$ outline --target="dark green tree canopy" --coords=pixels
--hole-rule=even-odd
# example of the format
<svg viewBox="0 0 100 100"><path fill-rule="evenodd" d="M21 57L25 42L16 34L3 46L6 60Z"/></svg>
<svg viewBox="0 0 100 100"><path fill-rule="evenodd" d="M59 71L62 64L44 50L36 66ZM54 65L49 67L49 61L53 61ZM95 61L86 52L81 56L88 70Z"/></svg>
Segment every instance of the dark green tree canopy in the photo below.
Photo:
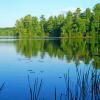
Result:
<svg viewBox="0 0 100 100"><path fill-rule="evenodd" d="M47 20L44 15L40 15L42 16L39 18L35 16L28 15L24 17L19 20L16 21L16 33L19 34L20 37L26 37L24 36L33 37L38 37L36 36L41 37L42 35L42 37L46 36L47 37L85 37L83 36L88 37L95 37L100 36L100 3L99 3L94 6L93 10L92 10L89 8L88 8L83 12L82 13L81 8L77 8L75 12L72 12L70 11L66 13L68 14L64 15L61 14L57 16L50 16Z"/></svg>

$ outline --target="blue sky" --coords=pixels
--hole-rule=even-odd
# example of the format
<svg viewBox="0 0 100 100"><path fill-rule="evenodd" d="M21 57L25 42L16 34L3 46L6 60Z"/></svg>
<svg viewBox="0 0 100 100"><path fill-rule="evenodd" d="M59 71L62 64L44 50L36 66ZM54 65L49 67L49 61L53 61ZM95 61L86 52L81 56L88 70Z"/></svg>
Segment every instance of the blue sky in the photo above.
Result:
<svg viewBox="0 0 100 100"><path fill-rule="evenodd" d="M43 14L47 17L51 15L55 15L61 13L62 13L69 10L73 10L78 7L82 8L82 10L89 7L89 8L93 8L93 7L95 4L100 2L99 0L0 0L0 27L11 27L15 25L16 20L28 14L32 14L31 15L40 17Z"/></svg>

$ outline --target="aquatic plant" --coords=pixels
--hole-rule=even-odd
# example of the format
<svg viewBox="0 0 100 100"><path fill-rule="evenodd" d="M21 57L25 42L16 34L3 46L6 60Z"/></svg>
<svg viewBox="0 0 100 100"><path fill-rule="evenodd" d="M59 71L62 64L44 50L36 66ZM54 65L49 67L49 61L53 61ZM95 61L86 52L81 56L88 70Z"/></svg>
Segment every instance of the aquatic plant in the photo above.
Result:
<svg viewBox="0 0 100 100"><path fill-rule="evenodd" d="M42 90L42 78L39 82L38 78L36 78L33 85L31 85L30 80L29 74L28 76L28 82L29 86L30 96L31 100L41 100L39 99L41 88Z"/></svg>
<svg viewBox="0 0 100 100"><path fill-rule="evenodd" d="M59 96L58 94L59 90L58 92L56 87L55 86L54 93L54 100L100 100L100 71L99 71L95 69L88 68L87 70L82 70L77 67L76 68L76 75L74 79L74 83L71 78L71 73L69 72L71 70L68 70L68 71L65 75L64 73L64 77L65 87L66 85L65 91L61 92L61 90ZM46 99L42 99L40 96L41 89L42 85L42 79L39 81L38 77L37 79L36 77L33 85L34 88L33 89L31 84L30 83L30 79L28 74L28 81L29 85L30 93L31 100L44 100ZM44 98L44 93L43 96Z"/></svg>
<svg viewBox="0 0 100 100"><path fill-rule="evenodd" d="M0 93L3 89L5 84L5 81L0 87Z"/></svg>
<svg viewBox="0 0 100 100"><path fill-rule="evenodd" d="M66 87L66 91L64 97L65 95L65 100L99 100L100 98L100 71L98 71L95 69L90 69L90 68L86 71L83 70L83 72L77 68L76 69L76 75L77 73L75 80L74 78L75 82L76 83L72 83L72 82L69 76L69 72L68 70L67 74L64 75L65 83Z"/></svg>

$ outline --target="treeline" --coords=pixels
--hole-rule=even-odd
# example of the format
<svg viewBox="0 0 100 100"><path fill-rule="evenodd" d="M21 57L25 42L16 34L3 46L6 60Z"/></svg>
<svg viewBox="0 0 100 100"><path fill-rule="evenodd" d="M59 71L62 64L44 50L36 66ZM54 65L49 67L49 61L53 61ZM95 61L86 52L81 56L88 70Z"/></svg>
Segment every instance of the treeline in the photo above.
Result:
<svg viewBox="0 0 100 100"><path fill-rule="evenodd" d="M89 8L88 8L83 12L82 13L80 8L77 8L75 12L73 12L69 11L66 15L50 16L47 20L43 15L39 18L35 16L34 17L30 15L28 15L23 18L20 18L22 19L16 21L16 32L18 36L19 34L19 37L34 37L38 36L40 37L44 36L55 37L81 37L85 36L85 37L87 36L92 37L90 36L94 37L99 35L100 33L100 3L96 4L93 8L93 10L92 10Z"/></svg>
<svg viewBox="0 0 100 100"><path fill-rule="evenodd" d="M15 28L14 27L12 28L0 28L0 36L16 36Z"/></svg>

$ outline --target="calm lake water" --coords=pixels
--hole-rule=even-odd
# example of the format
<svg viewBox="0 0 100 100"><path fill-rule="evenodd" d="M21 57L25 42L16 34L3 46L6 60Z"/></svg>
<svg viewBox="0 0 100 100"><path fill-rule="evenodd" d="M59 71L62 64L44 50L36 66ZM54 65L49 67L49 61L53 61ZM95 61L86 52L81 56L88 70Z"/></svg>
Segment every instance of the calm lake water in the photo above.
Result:
<svg viewBox="0 0 100 100"><path fill-rule="evenodd" d="M71 100L77 98L76 100L100 100L100 83L100 43L99 39L94 40L93 38L92 40L86 39L55 39L57 40L51 39L52 40L46 39L15 39L0 39L0 100ZM93 84L95 83L96 85Z"/></svg>

